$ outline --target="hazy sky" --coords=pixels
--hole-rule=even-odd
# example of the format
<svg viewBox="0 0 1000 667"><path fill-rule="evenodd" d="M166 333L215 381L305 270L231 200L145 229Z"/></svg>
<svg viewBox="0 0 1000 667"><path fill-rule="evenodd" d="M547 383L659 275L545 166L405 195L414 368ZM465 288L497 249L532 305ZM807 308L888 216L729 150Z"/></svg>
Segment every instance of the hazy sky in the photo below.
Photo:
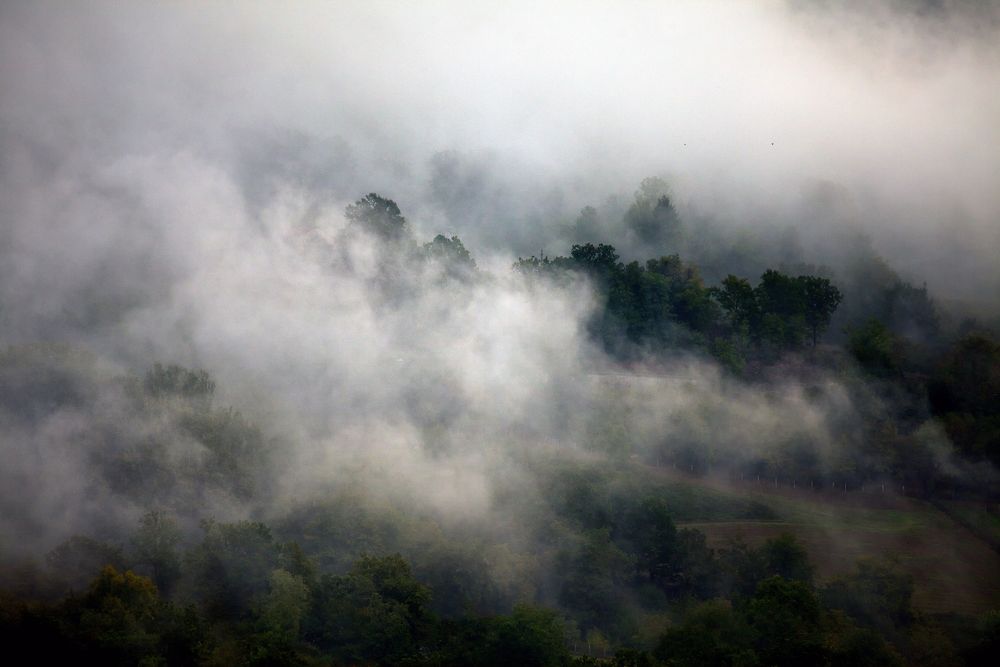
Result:
<svg viewBox="0 0 1000 667"><path fill-rule="evenodd" d="M548 205L518 200L549 196L552 210L574 211L615 191L630 193L644 176L665 174L681 197L737 217L746 208L782 213L819 180L846 187L881 235L918 233L922 252L937 243L973 250L996 245L1000 213L1000 25L988 2L927 2L846 3L802 2L680 2L407 3L399 2L275 3L5 3L0 31L5 209L6 224L19 224L30 212L18 210L29 189L51 190L48 178L94 180L127 160L190 154L251 186L253 203L260 204L261 173L346 201L372 189L392 196L419 222L431 226L440 213L428 198L428 166L434 153L489 154L499 165L484 177L499 182L479 190L506 219ZM475 224L518 227L523 219L477 220Z"/></svg>

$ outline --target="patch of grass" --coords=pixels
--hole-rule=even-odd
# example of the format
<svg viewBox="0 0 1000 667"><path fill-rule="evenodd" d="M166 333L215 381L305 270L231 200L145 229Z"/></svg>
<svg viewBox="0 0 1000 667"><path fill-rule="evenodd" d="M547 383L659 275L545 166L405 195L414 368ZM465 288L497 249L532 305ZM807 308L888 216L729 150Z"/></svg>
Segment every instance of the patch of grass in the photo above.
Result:
<svg viewBox="0 0 1000 667"><path fill-rule="evenodd" d="M995 549L1000 548L1000 514L991 510L984 504L958 501L939 501L938 505L941 509L958 522L966 527L982 539L992 545Z"/></svg>
<svg viewBox="0 0 1000 667"><path fill-rule="evenodd" d="M1000 534L1000 518L984 509L971 504L953 503L943 510L931 503L905 498L843 494L768 492L747 488L742 495L749 502L759 502L774 513L776 520L721 520L717 517L684 521L684 525L704 532L711 546L719 548L736 538L756 546L785 532L793 533L805 546L821 580L849 574L859 558L895 557L915 581L914 605L923 611L977 614L1000 606L1000 556L986 540L977 538L980 530Z"/></svg>
<svg viewBox="0 0 1000 667"><path fill-rule="evenodd" d="M638 485L644 487L639 491L644 495L655 495L665 501L675 521L684 522L696 521L777 520L780 516L766 499L754 498L747 495L713 487L693 481L671 478L651 473L647 470L632 470L627 473L628 485L631 491Z"/></svg>
<svg viewBox="0 0 1000 667"><path fill-rule="evenodd" d="M932 513L926 508L917 507L912 509L890 508L868 508L863 506L832 503L821 498L811 499L794 499L783 497L771 497L766 500L777 516L786 521L823 528L842 530L849 529L869 531L899 533L926 529L938 522Z"/></svg>

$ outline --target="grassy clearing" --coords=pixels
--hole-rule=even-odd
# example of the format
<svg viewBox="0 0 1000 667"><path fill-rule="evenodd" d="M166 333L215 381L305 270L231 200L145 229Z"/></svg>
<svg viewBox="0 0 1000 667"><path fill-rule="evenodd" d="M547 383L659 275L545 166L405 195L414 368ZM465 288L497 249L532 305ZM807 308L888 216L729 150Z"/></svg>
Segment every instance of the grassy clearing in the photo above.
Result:
<svg viewBox="0 0 1000 667"><path fill-rule="evenodd" d="M907 498L862 494L843 494L731 487L727 490L720 489L721 482L710 480L688 480L685 485L705 485L707 493L734 496L769 507L775 518L771 520L735 520L710 517L681 523L705 532L711 546L720 547L737 538L754 546L786 532L794 533L809 552L821 581L850 573L859 558L895 558L915 579L915 606L927 612L953 612L976 614L1000 607L1000 554L966 527L931 504ZM1000 523L995 516L973 506L957 508L989 530L1000 530Z"/></svg>
<svg viewBox="0 0 1000 667"><path fill-rule="evenodd" d="M955 520L965 526L996 549L1000 550L1000 509L995 505L989 506L979 503L956 501L942 501L937 504L941 509Z"/></svg>
<svg viewBox="0 0 1000 667"><path fill-rule="evenodd" d="M765 497L755 497L699 482L672 476L668 477L656 472L652 473L647 472L630 476L631 484L643 485L645 493L656 495L665 501L676 521L774 521L782 519L774 505Z"/></svg>

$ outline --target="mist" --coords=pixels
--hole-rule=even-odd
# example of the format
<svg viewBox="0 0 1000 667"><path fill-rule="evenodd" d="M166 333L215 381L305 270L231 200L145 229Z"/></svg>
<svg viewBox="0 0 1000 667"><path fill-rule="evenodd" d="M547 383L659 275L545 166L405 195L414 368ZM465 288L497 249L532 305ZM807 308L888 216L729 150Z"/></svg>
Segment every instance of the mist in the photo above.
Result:
<svg viewBox="0 0 1000 667"><path fill-rule="evenodd" d="M292 513L346 494L407 509L456 534L542 550L541 525L563 534L549 495L554 459L609 469L617 462L714 473L731 481L762 472L776 483L883 483L886 470L867 471L872 422L906 421L915 450L947 478L990 487L996 469L954 459L947 436L904 385L868 378L846 354L814 366L794 353L745 382L703 350L637 351L624 363L590 335L602 298L593 280L542 280L511 269L518 257L565 255L572 242L614 243L625 260L692 254L711 285L734 271L763 271L754 263L734 268L704 249L714 242L760 244L762 263L819 266L848 281L856 257L878 257L960 315L996 322L1000 309L1000 11L984 2L838 3L798 2L441 3L349 2L284 5L5 3L0 12L0 295L1 396L0 548L6 557L43 554L76 533L120 542L147 510L165 506L192 535L199 519L282 521ZM477 265L460 269L353 231L344 209L370 192L398 203L413 250L439 235L460 237ZM630 236L621 219L648 177L656 177L694 240L680 249ZM233 460L259 455L264 463L240 487L204 481L215 461L190 425L213 419L232 426L242 439ZM143 376L157 362L205 370L215 382L209 404L142 397ZM512 599L533 595L550 602L557 565L489 553L490 576ZM120 481L121 465L154 461L173 475L134 485ZM48 404L46 376L73 389ZM521 525L503 514L534 505L543 508ZM829 473L818 482L799 460ZM899 418L905 400L922 407Z"/></svg>
<svg viewBox="0 0 1000 667"><path fill-rule="evenodd" d="M75 187L120 210L122 197L109 196L108 171L131 172L128 161L189 155L231 181L251 218L282 189L297 189L313 202L349 201L366 191L389 192L425 235L445 230L460 235L477 252L531 253L553 238L552 223L611 193L629 196L643 177L666 176L680 204L731 220L777 219L807 229L815 223L801 202L820 182L836 183L848 194L844 207L865 212L852 222L876 237L878 250L907 270L935 267L931 288L945 294L975 282L997 287L989 250L997 247L998 196L993 185L998 170L996 13L971 2L895 12L890 4L864 9L833 9L818 3L764 3L751 7L681 2L665 7L637 2L625 8L591 4L473 8L446 3L421 10L387 2L227 10L221 7L91 5L88 9L14 4L4 11L4 162L5 216L19 237L57 214L38 210L58 182L68 197Z"/></svg>

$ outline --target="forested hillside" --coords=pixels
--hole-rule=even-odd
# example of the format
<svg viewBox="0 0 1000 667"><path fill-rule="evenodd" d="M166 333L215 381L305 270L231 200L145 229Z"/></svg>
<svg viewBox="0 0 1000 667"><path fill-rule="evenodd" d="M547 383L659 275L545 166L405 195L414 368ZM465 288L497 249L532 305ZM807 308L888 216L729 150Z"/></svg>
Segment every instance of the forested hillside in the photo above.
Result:
<svg viewBox="0 0 1000 667"><path fill-rule="evenodd" d="M356 0L250 3L0 1L0 636L13 663L126 665L770 667L775 665L973 667L997 664L1000 642L1000 4L973 0L566 1Z"/></svg>
<svg viewBox="0 0 1000 667"><path fill-rule="evenodd" d="M574 244L567 255L521 258L502 276L482 270L458 236L419 243L395 202L373 192L346 208L346 226L331 236L316 231L297 242L301 255L363 285L379 318L433 305L446 321L501 284L530 298L539 292L589 299L578 324L588 353L555 377L544 414L497 415L474 403L455 403L455 377L426 364L421 346L400 348L391 372L407 377L408 391L388 415L405 415L425 464L468 465L490 479L486 490L456 472L430 481L449 502L413 504L414 488L392 488L392 448L343 457L329 476L309 478L307 467L327 464L321 451L306 451L268 415L266 396L254 413L219 402L217 381L206 371L157 362L143 372L129 372L77 345L11 345L0 359L3 430L20 448L5 475L5 534L32 538L5 543L3 622L6 640L55 662L79 656L110 663L395 664L837 664L922 662L932 655L973 664L989 664L999 635L995 611L978 617L1000 590L974 599L957 589L927 610L914 603L915 573L903 560L923 553L883 553L830 569L822 579L795 531L807 527L777 490L797 489L796 502L837 509L841 495L872 511L871 522L909 497L912 517L931 517L934 502L979 509L983 516L963 538L997 547L996 465L1000 452L1000 349L994 333L970 320L953 324L924 291L896 279L852 313L842 337L828 331L840 305L856 295L835 268L815 276L778 266L750 279L730 274L715 285L705 284L697 265L675 254L625 263L611 244ZM746 530L708 544L715 525L744 525ZM657 213L641 223L650 234L678 219ZM860 539L861 531L833 521L837 540ZM483 438L483 418L507 429ZM478 508L450 509L467 492ZM760 540L756 526L772 524L776 536ZM28 478L59 488L24 490ZM42 505L23 507L25 492Z"/></svg>

